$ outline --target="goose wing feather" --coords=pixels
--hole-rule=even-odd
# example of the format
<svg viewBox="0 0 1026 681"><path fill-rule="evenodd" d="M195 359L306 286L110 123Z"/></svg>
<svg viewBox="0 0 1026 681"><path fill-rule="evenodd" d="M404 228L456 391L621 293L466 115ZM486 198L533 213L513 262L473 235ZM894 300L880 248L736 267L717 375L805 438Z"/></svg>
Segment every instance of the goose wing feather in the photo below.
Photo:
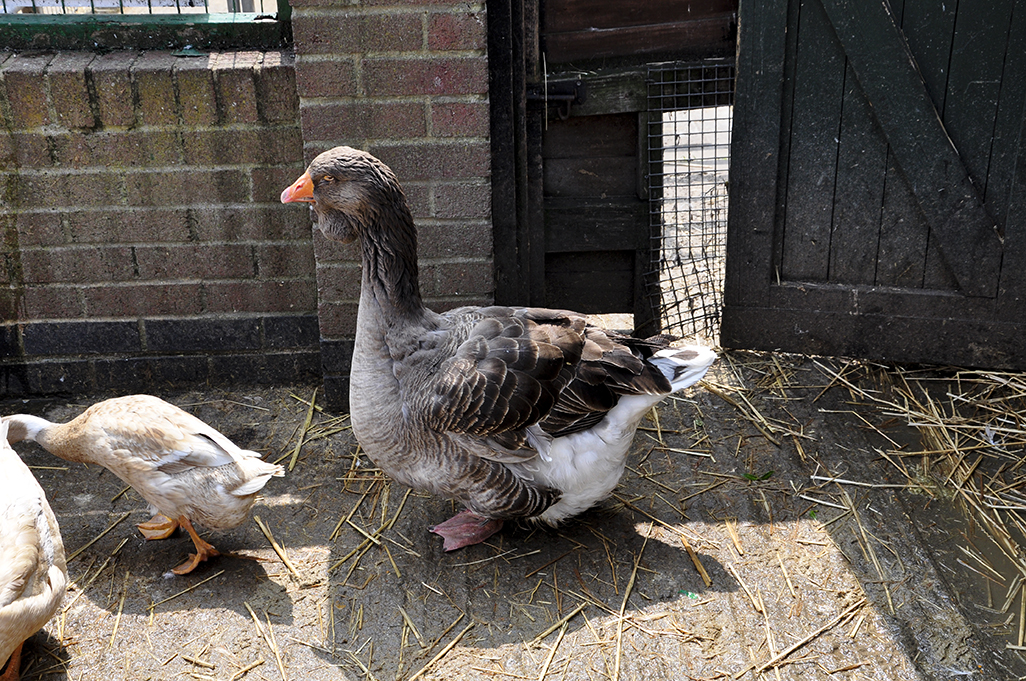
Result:
<svg viewBox="0 0 1026 681"><path fill-rule="evenodd" d="M556 437L588 429L603 418L623 394L664 394L670 392L670 384L660 371L643 360L667 345L667 338L637 339L589 326L583 316L567 311L536 308L487 308L473 312L476 321L450 358L443 362L435 377L428 418L433 429L489 439L488 458L500 461L526 460L536 453L528 444L527 427L537 424L548 434Z"/></svg>

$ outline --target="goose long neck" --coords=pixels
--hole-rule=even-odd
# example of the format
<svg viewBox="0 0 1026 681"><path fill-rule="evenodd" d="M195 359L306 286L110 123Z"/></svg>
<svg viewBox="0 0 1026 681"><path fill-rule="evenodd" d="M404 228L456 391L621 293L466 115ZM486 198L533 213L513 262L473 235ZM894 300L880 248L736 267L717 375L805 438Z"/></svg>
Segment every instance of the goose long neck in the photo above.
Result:
<svg viewBox="0 0 1026 681"><path fill-rule="evenodd" d="M419 287L417 252L417 235L412 216L401 190L397 190L399 194L384 202L372 229L365 230L361 236L364 285L371 287L374 297L378 299L383 311L404 316L420 316L424 309Z"/></svg>

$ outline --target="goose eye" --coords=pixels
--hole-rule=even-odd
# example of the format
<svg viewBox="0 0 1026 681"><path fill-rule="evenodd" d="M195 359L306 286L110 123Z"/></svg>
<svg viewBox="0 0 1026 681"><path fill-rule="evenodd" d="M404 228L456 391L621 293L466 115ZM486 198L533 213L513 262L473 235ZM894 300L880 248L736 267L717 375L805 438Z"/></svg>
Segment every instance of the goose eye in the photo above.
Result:
<svg viewBox="0 0 1026 681"><path fill-rule="evenodd" d="M332 175L327 175L323 176L322 181L327 182L334 182L336 178Z"/></svg>

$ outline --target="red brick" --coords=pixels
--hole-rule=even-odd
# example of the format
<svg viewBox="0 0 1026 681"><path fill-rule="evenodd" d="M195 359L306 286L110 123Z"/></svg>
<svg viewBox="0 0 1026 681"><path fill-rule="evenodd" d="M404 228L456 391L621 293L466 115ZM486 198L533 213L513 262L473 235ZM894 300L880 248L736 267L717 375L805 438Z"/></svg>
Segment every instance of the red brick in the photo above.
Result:
<svg viewBox="0 0 1026 681"><path fill-rule="evenodd" d="M318 304L317 309L319 320L321 338L329 340L336 338L351 338L355 336L357 313L358 307L357 303L343 303L322 301Z"/></svg>
<svg viewBox="0 0 1026 681"><path fill-rule="evenodd" d="M32 129L51 123L44 82L45 69L52 59L54 55L31 55L17 55L5 61L2 66L2 74L12 118L8 123L9 129Z"/></svg>
<svg viewBox="0 0 1026 681"><path fill-rule="evenodd" d="M84 304L78 287L49 285L37 286L28 285L24 289L22 306L25 320L54 319L80 319L86 316Z"/></svg>
<svg viewBox="0 0 1026 681"><path fill-rule="evenodd" d="M24 279L25 283L40 284L127 281L134 277L131 249L126 246L103 247L93 246L83 247L53 247L42 249L23 249L21 255Z"/></svg>
<svg viewBox="0 0 1026 681"><path fill-rule="evenodd" d="M427 49L440 51L451 50L457 50L461 51L485 49L487 41L487 33L483 12L465 13L434 13L430 14L428 20Z"/></svg>
<svg viewBox="0 0 1026 681"><path fill-rule="evenodd" d="M281 192L295 181L302 173L304 169L302 165L297 164L292 166L282 167L262 167L254 168L251 172L253 199L254 203L264 203L279 204Z"/></svg>
<svg viewBox="0 0 1026 681"><path fill-rule="evenodd" d="M17 165L15 145L13 136L5 131L0 131L0 169L5 169L9 167Z"/></svg>
<svg viewBox="0 0 1026 681"><path fill-rule="evenodd" d="M245 170L206 170L195 169L187 171L129 172L125 176L128 205L137 206L186 205L197 203L243 203L249 201L249 180Z"/></svg>
<svg viewBox="0 0 1026 681"><path fill-rule="evenodd" d="M312 280L307 282L295 281L255 282L204 282L203 287L206 312L213 313L258 312L313 312L317 305L316 288Z"/></svg>
<svg viewBox="0 0 1026 681"><path fill-rule="evenodd" d="M174 77L177 85L178 99L183 124L187 126L203 126L216 125L218 121L217 100L214 85L213 71L214 55L206 55L202 57L178 58L174 64Z"/></svg>
<svg viewBox="0 0 1026 681"><path fill-rule="evenodd" d="M365 59L363 63L363 75L365 94L370 97L425 95L439 96L450 95L486 94L488 90L487 60L482 57L459 57L430 59L382 57Z"/></svg>
<svg viewBox="0 0 1026 681"><path fill-rule="evenodd" d="M491 215L491 186L482 180L478 183L465 183L441 184L433 186L434 210L434 216L443 219L488 219Z"/></svg>
<svg viewBox="0 0 1026 681"><path fill-rule="evenodd" d="M257 100L260 118L265 123L291 123L296 121L298 117L299 101L297 89L295 57L291 51L269 51L264 53L262 62L257 70L256 79Z"/></svg>
<svg viewBox="0 0 1026 681"><path fill-rule="evenodd" d="M254 72L261 59L260 52L224 52L216 55L213 72L221 121L225 124L252 124L258 121Z"/></svg>
<svg viewBox="0 0 1026 681"><path fill-rule="evenodd" d="M487 142L453 140L448 142L432 142L420 144L404 144L385 146L372 145L368 151L390 166L397 175L401 183L422 180L463 179L488 177L490 170L490 149Z"/></svg>
<svg viewBox="0 0 1026 681"><path fill-rule="evenodd" d="M202 312L201 283L189 283L131 284L116 286L110 284L82 287L81 292L84 301L85 317L110 317L135 318L145 316L185 316L197 315Z"/></svg>
<svg viewBox="0 0 1026 681"><path fill-rule="evenodd" d="M68 242L63 226L60 213L53 211L45 212L19 212L15 218L15 225L18 235L18 243L20 247L62 245Z"/></svg>
<svg viewBox="0 0 1026 681"><path fill-rule="evenodd" d="M490 294L494 291L494 271L491 261L481 262L466 262L429 264L421 267L421 286L423 295L435 297L475 295L479 296Z"/></svg>
<svg viewBox="0 0 1026 681"><path fill-rule="evenodd" d="M47 69L47 77L51 100L58 123L70 129L95 128L96 122L92 109L86 79L86 71L90 63L94 58L94 54L77 52L60 52L50 63Z"/></svg>
<svg viewBox="0 0 1026 681"><path fill-rule="evenodd" d="M432 212L430 199L431 193L431 187L427 184L417 184L407 182L403 184L403 191L405 195L412 214L415 220L432 217Z"/></svg>
<svg viewBox="0 0 1026 681"><path fill-rule="evenodd" d="M328 58L316 60L304 57L295 67L295 87L300 97L351 97L357 95L357 80L354 59L332 55Z"/></svg>
<svg viewBox="0 0 1026 681"><path fill-rule="evenodd" d="M266 127L242 129L235 127L193 131L185 130L181 134L185 158L190 165L201 166L240 164L258 164L265 165L302 162L303 149L301 132L298 127Z"/></svg>
<svg viewBox="0 0 1026 681"><path fill-rule="evenodd" d="M309 214L309 209L301 210L291 205L284 205L277 202L271 205L246 205L226 207L192 209L195 233L200 241L264 240L308 240L311 232Z"/></svg>
<svg viewBox="0 0 1026 681"><path fill-rule="evenodd" d="M144 53L132 63L131 72L138 98L138 112L139 122L148 125L173 125L178 123L178 114L175 101L173 81L173 71L176 60L169 52L153 51Z"/></svg>
<svg viewBox="0 0 1026 681"><path fill-rule="evenodd" d="M89 206L114 206L122 204L122 180L118 173L67 173L52 172L48 173L22 173L19 178L17 203L23 208L70 207Z"/></svg>
<svg viewBox="0 0 1026 681"><path fill-rule="evenodd" d="M94 86L101 124L108 128L118 126L130 126L134 124L136 112L133 105L131 71L132 64L139 56L139 52L129 51L117 51L97 56L90 64L88 69Z"/></svg>
<svg viewBox="0 0 1026 681"><path fill-rule="evenodd" d="M286 244L267 244L255 246L259 279L294 278L300 278L313 279L315 275L315 267L312 243L299 244L293 243Z"/></svg>
<svg viewBox="0 0 1026 681"><path fill-rule="evenodd" d="M184 208L175 209L143 207L112 210L81 211L64 213L72 243L86 244L166 242L185 242L191 238L189 210Z"/></svg>
<svg viewBox="0 0 1026 681"><path fill-rule="evenodd" d="M317 287L320 300L331 302L359 302L362 276L360 263L345 263L336 265L319 267L317 271Z"/></svg>
<svg viewBox="0 0 1026 681"><path fill-rule="evenodd" d="M114 167L135 167L149 165L165 166L181 162L181 150L174 131L144 130L123 130L87 132L70 132L47 135L19 135L19 155L22 165L39 166L42 159L47 158L51 161L42 165L67 168Z"/></svg>
<svg viewBox="0 0 1026 681"><path fill-rule="evenodd" d="M349 103L315 104L303 103L300 108L304 140L349 140L365 138L384 138L395 139L424 137L427 131L424 105L419 103L374 103L357 102Z"/></svg>
<svg viewBox="0 0 1026 681"><path fill-rule="evenodd" d="M439 103L431 102L432 134L437 137L489 137L490 131L489 106L487 102L457 103Z"/></svg>
<svg viewBox="0 0 1026 681"><path fill-rule="evenodd" d="M419 242L419 253L422 258L487 257L492 254L491 226L488 222L472 223L459 222L461 223L428 223L420 225L418 230Z"/></svg>
<svg viewBox="0 0 1026 681"><path fill-rule="evenodd" d="M251 246L236 244L188 244L186 245L138 246L134 248L138 266L138 276L144 280L232 279L254 277L254 264Z"/></svg>
<svg viewBox="0 0 1026 681"><path fill-rule="evenodd" d="M348 13L308 15L302 12L295 12L292 17L293 37L300 55L317 54L359 54L371 52L419 51L424 47L423 25L420 13L398 13L392 11L380 14Z"/></svg>

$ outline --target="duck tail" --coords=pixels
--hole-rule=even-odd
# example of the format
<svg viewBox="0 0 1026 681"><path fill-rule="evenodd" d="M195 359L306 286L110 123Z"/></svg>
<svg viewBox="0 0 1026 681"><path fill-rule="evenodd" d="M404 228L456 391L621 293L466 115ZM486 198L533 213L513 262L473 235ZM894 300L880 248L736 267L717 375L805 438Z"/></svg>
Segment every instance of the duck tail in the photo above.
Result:
<svg viewBox="0 0 1026 681"><path fill-rule="evenodd" d="M244 458L236 463L240 470L241 478L246 481L240 486L232 490L232 495L242 497L252 495L260 491L272 477L283 477L285 472L282 466L264 461L258 458Z"/></svg>

